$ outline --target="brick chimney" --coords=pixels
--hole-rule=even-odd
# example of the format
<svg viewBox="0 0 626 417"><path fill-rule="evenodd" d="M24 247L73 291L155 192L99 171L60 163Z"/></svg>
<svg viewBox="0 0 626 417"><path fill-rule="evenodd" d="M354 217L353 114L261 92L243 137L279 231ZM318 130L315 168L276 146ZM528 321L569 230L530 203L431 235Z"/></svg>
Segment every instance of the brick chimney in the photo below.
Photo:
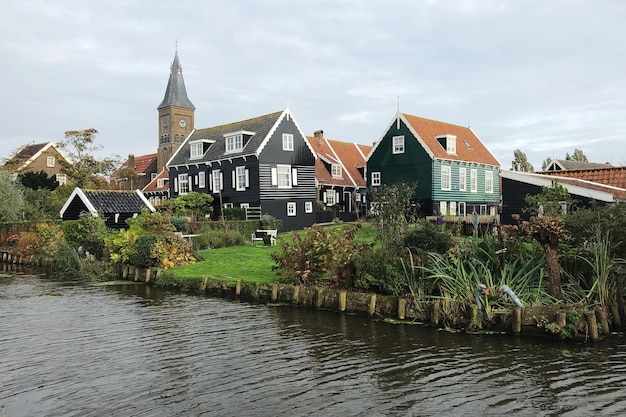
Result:
<svg viewBox="0 0 626 417"><path fill-rule="evenodd" d="M316 130L314 133L314 137L317 138L319 144L323 139L323 130Z"/></svg>
<svg viewBox="0 0 626 417"><path fill-rule="evenodd" d="M134 154L129 154L128 157L128 167L134 169L135 169L135 159Z"/></svg>

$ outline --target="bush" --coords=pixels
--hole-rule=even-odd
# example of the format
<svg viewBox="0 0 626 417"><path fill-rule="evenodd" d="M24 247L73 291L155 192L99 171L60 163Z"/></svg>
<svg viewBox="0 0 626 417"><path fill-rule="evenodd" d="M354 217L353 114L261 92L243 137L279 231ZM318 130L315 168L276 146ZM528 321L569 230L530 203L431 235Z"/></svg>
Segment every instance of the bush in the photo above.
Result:
<svg viewBox="0 0 626 417"><path fill-rule="evenodd" d="M268 214L262 214L260 218L260 228L270 230L276 230L280 231L282 227L283 223L283 221L272 216Z"/></svg>
<svg viewBox="0 0 626 417"><path fill-rule="evenodd" d="M191 232L191 228L190 223L188 218L184 216L179 216L175 215L171 217L171 222L174 227L174 231L180 232L184 234L188 234Z"/></svg>
<svg viewBox="0 0 626 417"><path fill-rule="evenodd" d="M244 245L247 241L242 234L235 230L209 230L201 233L199 237L194 240L194 248L199 249L220 248Z"/></svg>
<svg viewBox="0 0 626 417"><path fill-rule="evenodd" d="M135 249L135 255L133 258L133 264L140 267L148 268L152 267L159 266L161 260L157 258L153 257L153 250L156 243L160 240L158 236L152 235L145 235L137 238Z"/></svg>
<svg viewBox="0 0 626 417"><path fill-rule="evenodd" d="M403 246L409 248L413 253L426 252L434 252L442 254L447 252L452 246L452 238L449 231L443 226L439 226L424 220L410 226L404 237Z"/></svg>
<svg viewBox="0 0 626 417"><path fill-rule="evenodd" d="M355 263L356 269L356 277L354 281L354 286L357 290L366 291L371 291L383 294L399 295L404 292L406 292L407 284L402 263L402 258L392 251L384 249L373 251L367 251L361 254Z"/></svg>
<svg viewBox="0 0 626 417"><path fill-rule="evenodd" d="M223 211L224 216L226 220L246 220L246 209L244 208L224 208Z"/></svg>

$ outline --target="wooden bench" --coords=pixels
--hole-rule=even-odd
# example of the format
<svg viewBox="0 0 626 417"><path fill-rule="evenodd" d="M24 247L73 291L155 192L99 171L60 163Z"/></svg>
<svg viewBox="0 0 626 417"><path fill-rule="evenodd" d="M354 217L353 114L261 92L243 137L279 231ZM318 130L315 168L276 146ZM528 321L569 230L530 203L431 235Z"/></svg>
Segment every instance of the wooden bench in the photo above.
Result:
<svg viewBox="0 0 626 417"><path fill-rule="evenodd" d="M257 229L252 235L251 242L252 240L252 245L255 246L258 241L264 242L264 237L269 236L271 246L275 246L277 241L277 230L267 230Z"/></svg>

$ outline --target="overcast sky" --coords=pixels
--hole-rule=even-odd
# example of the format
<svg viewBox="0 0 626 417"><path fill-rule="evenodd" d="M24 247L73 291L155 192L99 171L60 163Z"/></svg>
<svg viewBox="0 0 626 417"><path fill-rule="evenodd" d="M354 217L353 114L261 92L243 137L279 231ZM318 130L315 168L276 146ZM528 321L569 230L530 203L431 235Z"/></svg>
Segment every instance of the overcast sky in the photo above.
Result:
<svg viewBox="0 0 626 417"><path fill-rule="evenodd" d="M17 0L3 2L0 18L0 53L2 57L0 104L3 125L0 131L0 157L8 157L19 145L63 139L65 131L96 127L102 156L154 153L157 147L157 107L164 95L176 41L188 95L195 106L196 129L221 125L289 108L307 136L321 128L330 139L370 144L379 138L397 111L398 96L401 112L465 126L470 125L505 168L510 169L514 149L521 148L538 170L546 156L561 158L581 148L591 161L626 165L626 0L540 0L266 0L166 0Z"/></svg>

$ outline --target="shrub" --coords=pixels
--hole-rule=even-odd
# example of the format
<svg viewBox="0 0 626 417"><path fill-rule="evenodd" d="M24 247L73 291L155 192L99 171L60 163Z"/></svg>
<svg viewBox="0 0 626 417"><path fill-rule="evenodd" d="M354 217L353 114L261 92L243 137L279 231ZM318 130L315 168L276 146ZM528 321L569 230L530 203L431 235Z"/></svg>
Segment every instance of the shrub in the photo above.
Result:
<svg viewBox="0 0 626 417"><path fill-rule="evenodd" d="M413 253L426 252L434 252L442 254L447 252L452 246L452 237L449 231L443 226L436 225L428 221L424 220L410 226L407 231L404 238L403 246L409 248Z"/></svg>
<svg viewBox="0 0 626 417"><path fill-rule="evenodd" d="M155 259L159 259L159 266L165 269L170 268L188 263L194 262L195 260L192 254L192 248L190 243L183 239L178 237L168 237L164 239L160 239L154 244L151 255Z"/></svg>
<svg viewBox="0 0 626 417"><path fill-rule="evenodd" d="M244 208L224 208L223 211L224 216L226 220L246 220L246 209Z"/></svg>
<svg viewBox="0 0 626 417"><path fill-rule="evenodd" d="M171 222L173 226L175 231L180 232L184 234L187 234L191 232L191 228L189 219L187 217L183 216L173 215L175 216L171 216Z"/></svg>
<svg viewBox="0 0 626 417"><path fill-rule="evenodd" d="M276 230L280 231L282 227L283 223L282 220L276 218L268 214L262 214L260 218L260 228L265 229L272 230Z"/></svg>
<svg viewBox="0 0 626 417"><path fill-rule="evenodd" d="M199 249L220 248L244 245L247 241L242 234L235 230L209 230L202 233L194 243L194 245Z"/></svg>
<svg viewBox="0 0 626 417"><path fill-rule="evenodd" d="M160 264L161 259L155 258L153 256L153 250L156 243L160 240L159 237L152 235L145 235L137 238L135 249L135 254L133 257L133 263L134 265L147 268L157 266Z"/></svg>
<svg viewBox="0 0 626 417"><path fill-rule="evenodd" d="M392 251L383 249L372 251L366 251L360 254L355 263L356 269L356 276L354 282L354 287L359 290L366 291L372 291L384 294L398 295L406 290L406 281L402 264L402 258Z"/></svg>

